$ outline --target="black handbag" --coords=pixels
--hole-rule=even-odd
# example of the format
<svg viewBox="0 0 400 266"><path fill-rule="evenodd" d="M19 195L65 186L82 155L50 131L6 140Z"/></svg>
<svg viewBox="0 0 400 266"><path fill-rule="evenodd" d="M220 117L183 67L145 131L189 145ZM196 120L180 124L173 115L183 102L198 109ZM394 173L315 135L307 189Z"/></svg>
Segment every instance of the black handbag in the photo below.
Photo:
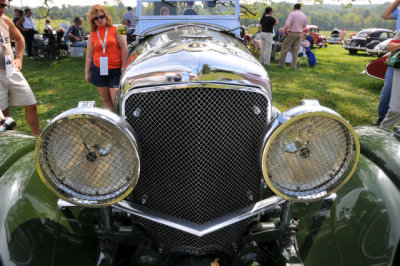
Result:
<svg viewBox="0 0 400 266"><path fill-rule="evenodd" d="M395 51L394 51L390 53L390 54L385 62L385 64L389 66L390 67L396 68L400 68L400 49Z"/></svg>

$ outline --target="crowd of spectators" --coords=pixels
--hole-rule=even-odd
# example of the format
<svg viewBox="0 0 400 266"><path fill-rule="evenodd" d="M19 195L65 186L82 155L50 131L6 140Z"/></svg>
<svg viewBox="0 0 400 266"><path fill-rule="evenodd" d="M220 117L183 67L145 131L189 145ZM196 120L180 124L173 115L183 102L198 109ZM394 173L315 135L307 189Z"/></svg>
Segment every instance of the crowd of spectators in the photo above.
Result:
<svg viewBox="0 0 400 266"><path fill-rule="evenodd" d="M5 47L0 50L0 74L0 109L5 117L10 116L9 105L16 106L24 106L26 119L34 135L40 135L40 130L36 99L27 81L19 70L21 70L24 52L29 58L37 57L37 50L42 49L48 44L49 40L63 39L71 47L87 47L85 73L85 77L88 82L97 87L106 109L112 110L116 92L118 88L120 76L127 57L127 40L125 35L117 34L116 26L112 26L112 18L104 6L98 5L92 6L88 12L87 17L91 30L89 39L83 33L81 26L84 20L80 17L75 17L72 26L61 25L57 32L52 28L50 19L46 19L44 29L40 39L34 36L38 33L31 9L20 10L15 8L13 21L4 15L8 5L7 0L0 0L0 25L1 35L0 44ZM123 23L128 27L130 32L133 33L137 20L131 7L124 16Z"/></svg>

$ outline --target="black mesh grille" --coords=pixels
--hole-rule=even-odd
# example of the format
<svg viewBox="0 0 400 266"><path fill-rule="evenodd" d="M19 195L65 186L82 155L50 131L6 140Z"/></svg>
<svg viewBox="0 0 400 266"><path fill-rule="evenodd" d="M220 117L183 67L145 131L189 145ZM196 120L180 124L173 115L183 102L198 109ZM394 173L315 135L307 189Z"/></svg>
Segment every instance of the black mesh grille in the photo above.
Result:
<svg viewBox="0 0 400 266"><path fill-rule="evenodd" d="M195 88L187 89L163 90L133 94L126 100L125 113L128 121L135 130L142 150L142 165L139 181L132 194L132 201L147 208L197 223L203 223L245 207L259 200L259 192L262 175L257 164L258 145L267 121L268 99L264 96L256 92L222 89Z"/></svg>
<svg viewBox="0 0 400 266"><path fill-rule="evenodd" d="M198 237L191 234L174 229L164 225L153 222L138 217L134 217L135 221L146 227L147 231L153 242L155 248L162 248L162 255L169 255L175 253L185 253L197 255L206 253L220 251L232 256L240 245L241 238L246 235L247 231L246 230L252 219L247 219L224 228L215 232L206 235L202 237Z"/></svg>

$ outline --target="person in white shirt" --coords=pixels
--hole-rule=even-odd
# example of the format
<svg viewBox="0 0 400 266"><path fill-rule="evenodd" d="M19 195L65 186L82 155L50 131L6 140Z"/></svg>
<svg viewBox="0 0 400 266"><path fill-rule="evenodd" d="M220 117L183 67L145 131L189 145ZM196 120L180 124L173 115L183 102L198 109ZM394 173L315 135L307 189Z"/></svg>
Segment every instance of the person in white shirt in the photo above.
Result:
<svg viewBox="0 0 400 266"><path fill-rule="evenodd" d="M46 31L46 28L51 35L53 33L53 29L50 24L52 22L48 19L46 19L45 23L45 27L44 28Z"/></svg>
<svg viewBox="0 0 400 266"><path fill-rule="evenodd" d="M35 23L32 17L32 13L31 9L27 8L29 9L25 9L25 16L24 16L17 22L18 26L22 32L25 39L26 53L28 57L32 57L33 49L32 51L33 46L34 36L36 30Z"/></svg>

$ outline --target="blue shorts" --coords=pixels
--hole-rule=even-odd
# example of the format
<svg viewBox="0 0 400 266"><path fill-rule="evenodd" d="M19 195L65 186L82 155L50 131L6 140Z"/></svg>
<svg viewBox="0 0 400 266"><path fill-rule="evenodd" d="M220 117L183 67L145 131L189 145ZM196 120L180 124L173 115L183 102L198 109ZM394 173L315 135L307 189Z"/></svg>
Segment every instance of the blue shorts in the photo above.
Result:
<svg viewBox="0 0 400 266"><path fill-rule="evenodd" d="M108 75L101 76L100 73L100 68L96 66L92 63L90 68L90 72L91 74L90 79L92 84L97 87L101 87L118 88L121 74L121 68L113 69L109 69L108 71Z"/></svg>

